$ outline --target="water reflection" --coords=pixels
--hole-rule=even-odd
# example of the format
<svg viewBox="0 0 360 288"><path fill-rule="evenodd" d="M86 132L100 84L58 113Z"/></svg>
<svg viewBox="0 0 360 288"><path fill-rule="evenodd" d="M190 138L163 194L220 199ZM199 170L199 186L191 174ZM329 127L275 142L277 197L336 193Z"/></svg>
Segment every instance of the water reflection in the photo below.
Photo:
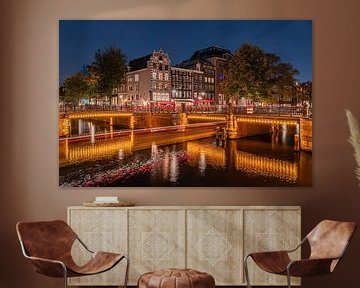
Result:
<svg viewBox="0 0 360 288"><path fill-rule="evenodd" d="M226 161L226 156L225 154L226 150L222 147L214 145L214 143L208 143L208 144L201 142L192 141L187 143L187 151L192 162L195 163L199 163L199 169L206 169L206 163L213 166L220 167L225 167Z"/></svg>
<svg viewBox="0 0 360 288"><path fill-rule="evenodd" d="M278 178L283 179L289 182L296 182L298 178L298 166L296 162L291 162L273 158L266 157L239 151L236 151L235 162L236 169L251 173L268 177L274 177Z"/></svg>
<svg viewBox="0 0 360 288"><path fill-rule="evenodd" d="M206 175L205 174L206 168L206 155L204 151L202 149L200 152L199 162L198 166L199 164L199 170L202 176Z"/></svg>
<svg viewBox="0 0 360 288"><path fill-rule="evenodd" d="M215 137L190 141L185 134L177 132L158 134L152 138L148 135L129 135L116 139L106 139L92 144L91 142L69 143L65 141L60 144L60 185L65 186L311 186L311 154L294 152L292 135L283 130L269 135L236 140L228 141L224 147L216 145ZM174 144L169 144L173 138ZM163 139L163 143L158 139Z"/></svg>
<svg viewBox="0 0 360 288"><path fill-rule="evenodd" d="M175 147L173 147L173 150L170 155L170 168L169 177L169 181L173 183L177 183L179 174L179 164L178 159L176 153Z"/></svg>
<svg viewBox="0 0 360 288"><path fill-rule="evenodd" d="M132 151L133 141L132 141L131 135L122 139L100 141L95 144L92 143L92 141L89 143L71 143L66 139L60 143L59 147L60 163L60 167L64 165L75 164L79 163L83 161L96 160L100 158L105 158L113 156L116 153L118 153L118 158L122 160L124 157L125 153L131 153Z"/></svg>

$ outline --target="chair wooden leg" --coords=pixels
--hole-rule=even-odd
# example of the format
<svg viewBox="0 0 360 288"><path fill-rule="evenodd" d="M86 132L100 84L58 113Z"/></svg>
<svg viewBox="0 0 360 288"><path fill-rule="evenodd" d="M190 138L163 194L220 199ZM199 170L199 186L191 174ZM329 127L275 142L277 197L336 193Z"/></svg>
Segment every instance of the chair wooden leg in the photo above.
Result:
<svg viewBox="0 0 360 288"><path fill-rule="evenodd" d="M247 288L251 288L249 277L248 269L247 260L248 259L250 255L247 255L244 259L244 271L247 287Z"/></svg>

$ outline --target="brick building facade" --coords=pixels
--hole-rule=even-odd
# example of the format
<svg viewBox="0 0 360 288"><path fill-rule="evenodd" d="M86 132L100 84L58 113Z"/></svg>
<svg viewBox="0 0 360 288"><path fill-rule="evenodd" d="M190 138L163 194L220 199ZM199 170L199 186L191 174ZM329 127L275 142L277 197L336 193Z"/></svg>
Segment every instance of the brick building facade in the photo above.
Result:
<svg viewBox="0 0 360 288"><path fill-rule="evenodd" d="M127 75L123 84L117 91L118 96L113 102L115 105L129 107L153 107L154 105L169 104L173 105L180 104L184 104L199 103L203 102L213 104L225 104L225 98L224 94L221 90L221 83L224 79L224 69L232 55L230 51L216 46L213 46L208 48L196 51L189 60L184 61L175 66L171 66L171 62L168 54L161 50L152 53L142 57L134 59L129 62Z"/></svg>

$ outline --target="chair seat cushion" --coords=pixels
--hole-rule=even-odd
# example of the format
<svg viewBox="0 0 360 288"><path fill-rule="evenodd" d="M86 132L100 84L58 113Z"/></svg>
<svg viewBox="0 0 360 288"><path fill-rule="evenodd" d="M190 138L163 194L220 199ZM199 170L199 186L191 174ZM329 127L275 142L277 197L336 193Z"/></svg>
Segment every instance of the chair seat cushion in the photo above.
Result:
<svg viewBox="0 0 360 288"><path fill-rule="evenodd" d="M147 273L142 275L139 279L138 284L138 288L196 288L211 288L215 287L215 281L212 275L204 272L200 272L195 270L189 269L166 269Z"/></svg>

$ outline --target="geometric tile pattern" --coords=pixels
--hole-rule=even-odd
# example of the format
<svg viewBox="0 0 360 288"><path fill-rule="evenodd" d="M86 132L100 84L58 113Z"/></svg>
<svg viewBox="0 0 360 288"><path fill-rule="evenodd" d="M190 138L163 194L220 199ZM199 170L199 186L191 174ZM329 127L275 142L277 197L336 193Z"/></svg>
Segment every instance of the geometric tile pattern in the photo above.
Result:
<svg viewBox="0 0 360 288"><path fill-rule="evenodd" d="M245 206L223 207L207 207L167 207L97 208L69 207L68 212L68 222L81 239L93 250L99 250L113 252L122 252L129 255L131 262L129 273L129 285L136 285L139 276L145 272L168 268L191 268L201 271L205 271L213 275L218 286L233 286L246 284L243 273L243 257L251 252L270 250L281 250L295 247L300 242L301 232L301 210L297 207L257 207ZM118 286L122 284L125 268L125 261L113 269L104 273L91 276L70 278L69 284L79 286ZM277 286L286 284L286 277L266 273L261 270L250 259L249 264L250 280L253 285L264 286L272 285ZM89 253L76 241L72 248L72 254L76 263L80 265L86 262L89 258ZM301 283L297 277L291 282L296 286ZM300 249L292 258L300 258Z"/></svg>
<svg viewBox="0 0 360 288"><path fill-rule="evenodd" d="M110 231L101 231L99 227L97 227L92 231L84 232L84 236L83 240L85 244L89 247L92 247L93 251L101 251L99 250L106 251L111 251L113 246L114 248L116 243L112 243L111 236L112 238L112 232Z"/></svg>
<svg viewBox="0 0 360 288"><path fill-rule="evenodd" d="M161 232L158 228L154 228L151 232L147 233L148 232L142 232L142 241L138 244L138 248L141 249L142 260L149 260L156 264L163 260L170 260L170 253L176 246L171 242L170 237L170 233L165 232Z"/></svg>
<svg viewBox="0 0 360 288"><path fill-rule="evenodd" d="M255 241L253 245L253 251L275 251L284 250L285 248L290 246L285 242L284 235L286 235L282 232L278 232L274 231L271 227L264 232L258 232L254 235L256 235Z"/></svg>
<svg viewBox="0 0 360 288"><path fill-rule="evenodd" d="M210 230L205 233L200 233L200 238L198 242L194 245L195 249L199 252L199 259L208 261L211 265L215 265L218 261L223 260L227 260L227 252L233 247L228 240L227 242L227 233L219 233L215 228L211 228Z"/></svg>
<svg viewBox="0 0 360 288"><path fill-rule="evenodd" d="M242 246L243 235L242 228L242 209L222 209L195 209L187 211L186 223L187 231L187 266L200 271L205 271L214 276L217 285L236 285L242 283Z"/></svg>
<svg viewBox="0 0 360 288"><path fill-rule="evenodd" d="M130 283L136 284L139 276L145 272L174 267L185 268L185 262L185 210L176 209L148 209L139 209L129 210L129 218L134 225L129 226L129 254L131 262L131 266L129 278Z"/></svg>
<svg viewBox="0 0 360 288"><path fill-rule="evenodd" d="M244 210L244 241L245 255L252 252L284 250L294 248L300 241L300 211L297 209L281 209L258 209L254 210ZM251 284L256 285L286 285L286 277L267 273L258 268L251 259L248 260L249 268L249 275ZM299 250L292 255L293 259L299 259L301 255L301 251ZM300 284L299 278L292 278L292 284Z"/></svg>
<svg viewBox="0 0 360 288"><path fill-rule="evenodd" d="M94 251L102 251L122 253L127 253L127 214L125 209L79 209L77 210L70 210L68 217L68 221L70 225L88 247ZM123 261L111 270L107 272L95 275L83 277L73 277L68 280L70 285L93 285L97 286L114 285L120 285L123 280L125 268L125 261ZM72 248L72 254L75 262L80 265L88 261L90 254L76 241Z"/></svg>

